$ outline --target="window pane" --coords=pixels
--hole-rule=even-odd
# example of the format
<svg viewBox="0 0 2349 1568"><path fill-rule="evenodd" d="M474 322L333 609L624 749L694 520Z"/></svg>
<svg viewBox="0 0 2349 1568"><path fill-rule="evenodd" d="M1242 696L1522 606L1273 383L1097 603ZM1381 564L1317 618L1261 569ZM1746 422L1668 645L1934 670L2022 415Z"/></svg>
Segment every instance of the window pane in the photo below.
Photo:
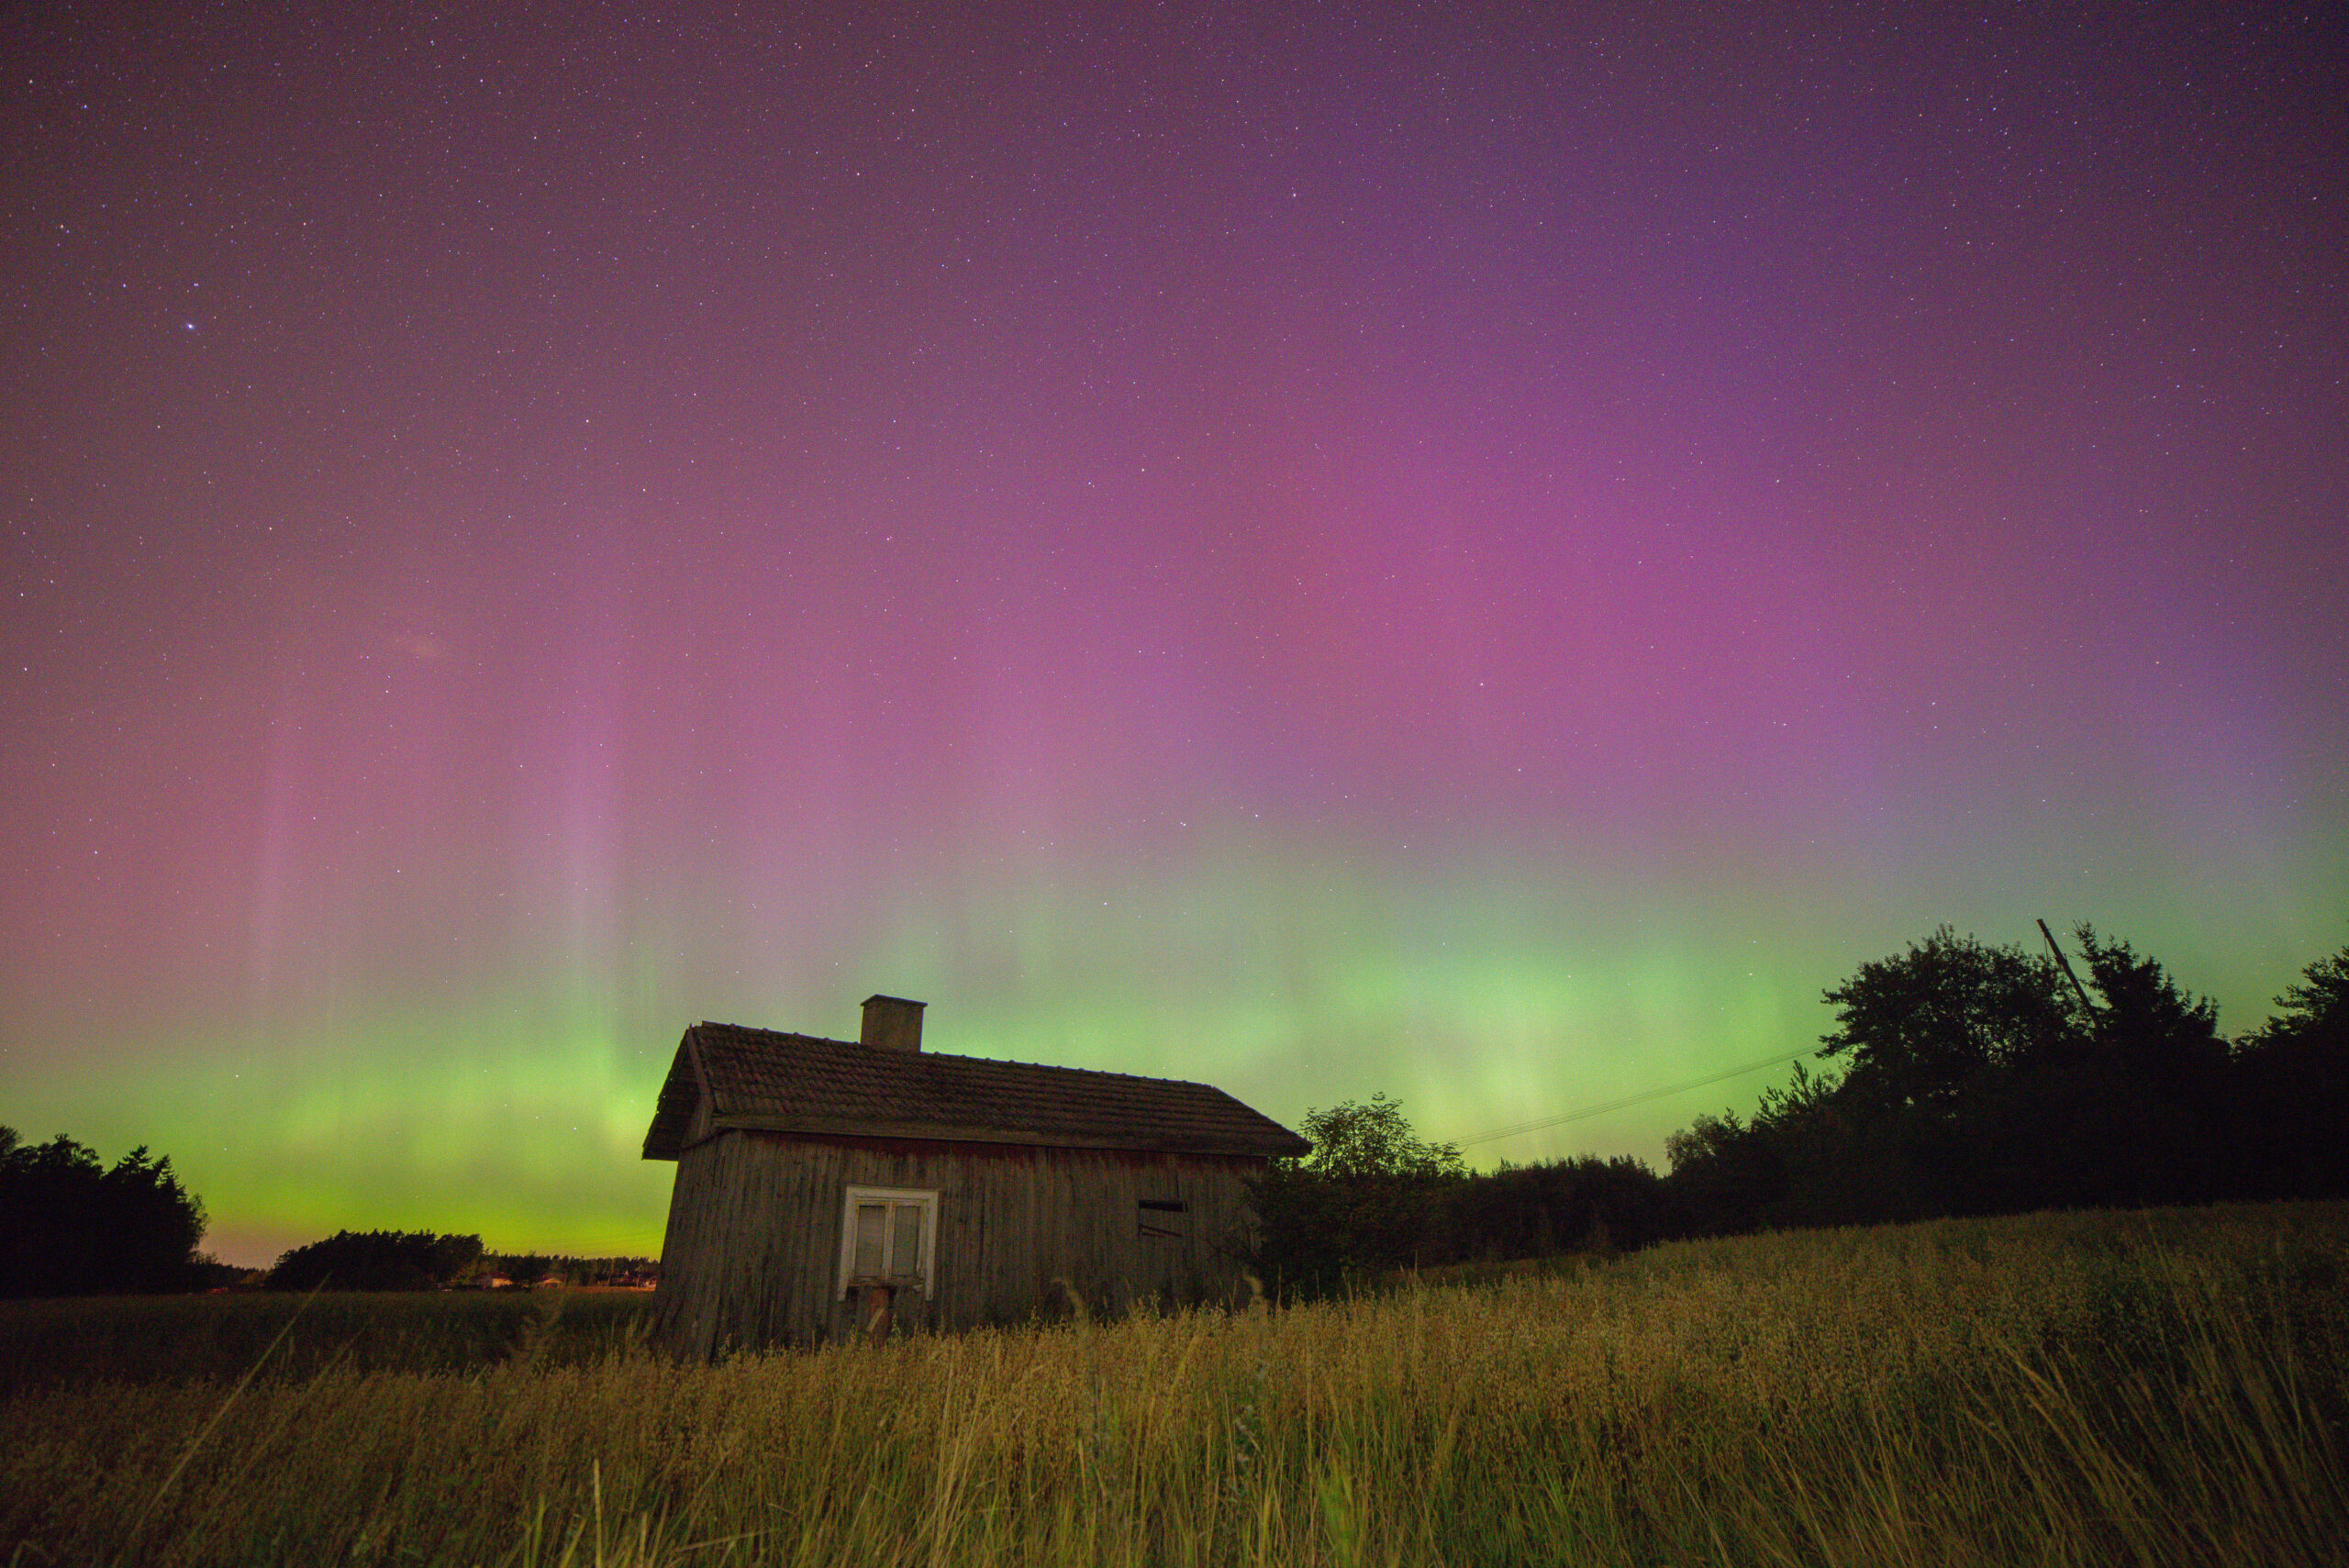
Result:
<svg viewBox="0 0 2349 1568"><path fill-rule="evenodd" d="M856 1237L852 1273L859 1277L882 1275L885 1271L884 1252L889 1206L878 1204L859 1205L856 1213Z"/></svg>
<svg viewBox="0 0 2349 1568"><path fill-rule="evenodd" d="M895 1242L891 1273L897 1275L913 1275L921 1273L920 1246L923 1212L919 1205L896 1205L895 1216Z"/></svg>

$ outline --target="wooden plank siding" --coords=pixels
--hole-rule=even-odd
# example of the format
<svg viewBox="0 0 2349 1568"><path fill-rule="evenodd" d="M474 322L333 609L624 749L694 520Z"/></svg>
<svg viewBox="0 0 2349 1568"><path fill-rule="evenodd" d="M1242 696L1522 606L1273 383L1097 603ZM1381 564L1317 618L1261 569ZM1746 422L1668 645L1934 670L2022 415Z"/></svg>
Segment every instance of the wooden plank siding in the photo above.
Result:
<svg viewBox="0 0 2349 1568"><path fill-rule="evenodd" d="M857 1290L840 1299L840 1259L846 1190L852 1185L934 1191L939 1195L931 1299L900 1290L892 1313L898 1329L956 1329L1067 1310L1066 1281L1093 1314L1121 1314L1143 1297L1172 1305L1244 1300L1240 1254L1253 1221L1243 1182L1262 1170L1262 1159L1241 1156L794 1134L724 1129L679 1151L653 1331L662 1346L694 1359L773 1343L807 1345L856 1333L864 1306ZM1183 1211L1141 1209L1143 1199L1185 1205ZM1175 1235L1144 1236L1143 1218Z"/></svg>

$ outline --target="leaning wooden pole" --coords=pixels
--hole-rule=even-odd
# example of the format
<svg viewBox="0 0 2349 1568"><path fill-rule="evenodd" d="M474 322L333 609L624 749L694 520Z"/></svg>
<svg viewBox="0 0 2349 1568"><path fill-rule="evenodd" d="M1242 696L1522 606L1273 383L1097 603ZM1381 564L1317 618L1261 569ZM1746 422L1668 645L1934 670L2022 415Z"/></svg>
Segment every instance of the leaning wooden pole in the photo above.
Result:
<svg viewBox="0 0 2349 1568"><path fill-rule="evenodd" d="M2036 922L2055 962L2078 995L2084 1008L2093 1016L2095 1009L2083 985L2043 917Z"/></svg>

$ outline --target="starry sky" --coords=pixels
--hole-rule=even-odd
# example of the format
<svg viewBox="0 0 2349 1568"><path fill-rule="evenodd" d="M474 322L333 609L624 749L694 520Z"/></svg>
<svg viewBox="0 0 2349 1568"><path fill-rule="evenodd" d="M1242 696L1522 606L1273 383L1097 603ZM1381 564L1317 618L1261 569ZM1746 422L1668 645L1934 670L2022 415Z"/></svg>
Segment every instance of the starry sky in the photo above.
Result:
<svg viewBox="0 0 2349 1568"><path fill-rule="evenodd" d="M2294 8L1714 5L1107 6L11 7L0 36L0 1122L170 1153L211 1212L210 1249L250 1263L342 1227L479 1231L495 1251L656 1251L672 1169L637 1157L677 1036L703 1018L849 1037L870 991L926 999L931 1049L1210 1081L1279 1119L1383 1090L1431 1137L1462 1140L1803 1050L1831 1022L1820 989L1946 921L2001 942L2086 919L2154 954L2247 1029L2305 963L2349 943L2349 536L2342 40ZM1467 1149L1473 1162L1661 1152L1665 1133L1785 1080L1786 1067Z"/></svg>

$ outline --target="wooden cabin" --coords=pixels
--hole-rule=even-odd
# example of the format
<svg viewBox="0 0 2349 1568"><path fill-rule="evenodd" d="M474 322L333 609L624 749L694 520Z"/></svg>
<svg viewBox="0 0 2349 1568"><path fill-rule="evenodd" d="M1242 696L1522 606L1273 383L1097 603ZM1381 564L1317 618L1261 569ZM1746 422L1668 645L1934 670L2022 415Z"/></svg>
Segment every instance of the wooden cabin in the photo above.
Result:
<svg viewBox="0 0 2349 1568"><path fill-rule="evenodd" d="M662 1088L642 1154L677 1162L654 1312L654 1342L686 1357L918 1328L950 1329L1074 1310L1115 1314L1147 1297L1169 1306L1245 1299L1241 1256L1253 1221L1244 1184L1272 1157L1307 1153L1306 1141L1220 1091L1204 1084L924 1051L921 1003L878 995L865 1000L861 1039L848 1041L702 1021L685 1030Z"/></svg>

